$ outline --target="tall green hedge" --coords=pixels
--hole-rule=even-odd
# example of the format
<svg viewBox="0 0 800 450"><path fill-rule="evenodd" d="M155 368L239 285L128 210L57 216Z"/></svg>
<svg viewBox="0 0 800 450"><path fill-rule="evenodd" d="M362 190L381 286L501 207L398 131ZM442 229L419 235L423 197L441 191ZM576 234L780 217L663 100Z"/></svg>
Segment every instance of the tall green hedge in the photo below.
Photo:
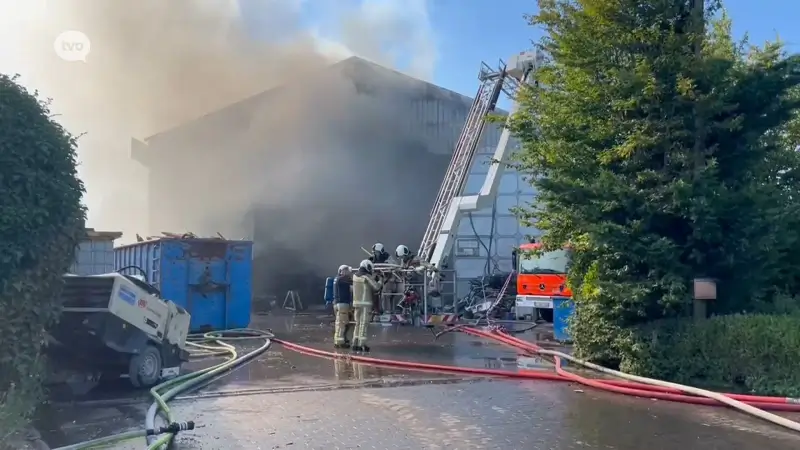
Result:
<svg viewBox="0 0 800 450"><path fill-rule="evenodd" d="M800 373L797 369L797 359L800 354L800 315L722 315L702 322L695 322L690 319L667 320L653 323L633 332L634 343L623 357L621 365L622 370L646 376L688 384L766 395L800 397Z"/></svg>
<svg viewBox="0 0 800 450"><path fill-rule="evenodd" d="M45 342L45 329L58 319L60 312L60 294L63 284L63 276L74 259L75 249L84 232L85 210L81 203L83 185L76 175L76 140L52 119L48 104L18 84L16 78L0 74L0 224L0 338L3 344L0 348L0 442L6 441L9 435L23 427L42 396L41 380L43 371L42 347Z"/></svg>

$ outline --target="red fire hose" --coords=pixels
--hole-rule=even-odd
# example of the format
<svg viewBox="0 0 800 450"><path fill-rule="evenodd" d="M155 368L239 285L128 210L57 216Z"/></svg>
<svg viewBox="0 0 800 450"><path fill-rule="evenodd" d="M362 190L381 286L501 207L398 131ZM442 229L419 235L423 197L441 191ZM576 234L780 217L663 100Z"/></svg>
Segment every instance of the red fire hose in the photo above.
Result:
<svg viewBox="0 0 800 450"><path fill-rule="evenodd" d="M461 374L475 376L500 377L516 379L527 379L553 381L572 381L599 389L622 394L648 398L660 399L691 404L714 406L726 406L716 400L671 392L665 392L666 388L614 380L599 380L587 378L564 371L560 366L560 361L556 362L556 373L540 372L513 372L502 370L473 368L382 359L352 354L336 353L317 349L277 339L272 340L290 350L309 355L335 359L347 359L352 361L371 365L418 371L441 373ZM792 404L789 399L776 397L737 396L732 397L763 410L800 412L800 404ZM534 353L532 344L505 334L492 333L472 328L463 328L462 331L503 343L528 352Z"/></svg>
<svg viewBox="0 0 800 450"><path fill-rule="evenodd" d="M570 381L576 382L600 389L623 394L681 402L686 402L687 398L697 400L702 398L687 395L676 389L621 380L600 380L587 378L562 370L560 358L555 357L556 361L555 367L556 373ZM781 397L762 396L722 393L730 398L744 402L763 409L794 411L800 410L800 399ZM473 335L497 341L526 352L535 353L542 348L534 344L502 332L489 332L472 328L462 328L461 331ZM787 405L793 407L788 409L774 409L764 405Z"/></svg>

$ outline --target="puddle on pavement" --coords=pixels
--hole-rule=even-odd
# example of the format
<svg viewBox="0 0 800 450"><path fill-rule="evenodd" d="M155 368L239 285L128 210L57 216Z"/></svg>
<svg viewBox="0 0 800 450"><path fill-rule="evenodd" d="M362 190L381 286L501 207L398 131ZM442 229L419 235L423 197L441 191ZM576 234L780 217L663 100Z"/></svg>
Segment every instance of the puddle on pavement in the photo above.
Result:
<svg viewBox="0 0 800 450"><path fill-rule="evenodd" d="M569 437L571 430L586 426L595 435L608 431L612 437L603 448L635 449L654 437L679 436L685 426L671 427L669 421L653 419L652 402L615 397L605 401L597 401L600 395L577 395L571 387L530 383L495 383L472 388L465 385L449 392L492 392L484 401L504 401L497 423L509 423L519 429L518 423L530 423L532 416L543 434L551 429ZM371 366L346 360L334 360L302 355L275 345L256 359L200 390L200 395L261 388L302 387L311 390L329 389L335 385L366 385L383 380L401 380L410 384L428 382L437 377L444 383L464 380L451 375L407 371ZM428 330L409 327L370 327L372 357L511 371L553 371L553 364L545 359L522 354L505 346L459 333L448 333L436 340ZM112 399L129 399L129 404L44 405L37 426L49 443L61 445L139 427L150 400L146 391L133 391L127 380L102 380L100 387L86 396L73 400ZM253 328L271 328L280 338L332 352L332 330L329 322L315 317L296 317L265 320L257 315ZM435 418L440 422L443 413L452 418L460 413L467 415L476 402L472 395L448 394L447 399L467 399L466 403L454 403ZM548 338L548 329L515 335L544 347L568 351ZM630 444L620 444L618 431L633 424L634 433ZM223 361L217 358L188 363L186 370L195 370ZM768 448L760 444L728 445L703 448ZM444 403L441 397L431 396L430 391L420 390L434 404ZM197 441L185 448L222 448ZM252 409L258 410L263 400L255 397L251 402ZM657 414L667 416L669 409L659 403ZM666 444L658 447L663 449L688 448ZM499 432L492 440L501 440L509 436ZM534 448L509 443L508 448ZM562 447L578 445L570 438ZM242 354L254 346L241 347ZM247 399L238 400L232 402L247 404ZM431 403L426 407L435 411ZM688 440L697 439L693 434ZM673 405L677 411L681 405Z"/></svg>
<svg viewBox="0 0 800 450"><path fill-rule="evenodd" d="M406 326L385 327L377 324L370 327L371 357L433 364L509 370L552 370L554 365L542 359L523 357L515 350L498 343L456 332L443 334L437 340L429 329ZM450 374L401 370L367 365L345 360L335 360L303 355L273 344L271 348L250 362L218 378L203 388L202 392L243 388L268 387L306 386L344 382L354 382L385 379L390 380L409 380L417 378L454 377ZM314 316L254 316L253 328L272 330L279 338L327 351L333 351L331 320ZM148 398L147 391L133 391L127 379L102 380L98 387L84 395L74 395L67 390L55 391L52 399L57 402ZM563 349L555 342L546 341L553 335L547 327L537 327L515 336L545 347ZM184 372L200 370L222 362L223 358L206 358L201 360L194 360L184 365ZM241 355L258 348L258 341L237 346Z"/></svg>
<svg viewBox="0 0 800 450"><path fill-rule="evenodd" d="M268 392L327 389L339 387L390 386L401 384L452 382L477 379L439 372L402 370L368 365L344 359L329 359L299 354L274 343L271 348L249 362L209 383L187 396L245 395L249 392L261 391ZM418 362L432 364L517 371L553 371L552 364L543 359L524 356L508 346L456 332L447 333L436 339L430 330L420 328L376 325L370 327L370 357ZM121 411L119 420L108 420L107 424L113 428L136 425L129 422L131 414L125 413L125 408L146 408L150 401L147 391L134 391L126 379L103 380L95 390L80 396L53 396L54 404L48 408L61 408L44 428L59 429L65 418L81 416L75 408L89 409L93 413L111 408ZM253 328L273 330L278 338L334 353L330 320L309 316L271 318L257 315ZM206 358L201 360L194 360L184 366L186 372L199 370L223 362L224 358ZM546 329L537 333L529 332L516 335L520 338L533 341L542 346L553 347L556 343L542 342L549 334ZM248 342L243 345L237 344L238 354L244 354L258 347L258 342ZM65 405L74 401L78 406ZM346 349L339 353L351 354Z"/></svg>

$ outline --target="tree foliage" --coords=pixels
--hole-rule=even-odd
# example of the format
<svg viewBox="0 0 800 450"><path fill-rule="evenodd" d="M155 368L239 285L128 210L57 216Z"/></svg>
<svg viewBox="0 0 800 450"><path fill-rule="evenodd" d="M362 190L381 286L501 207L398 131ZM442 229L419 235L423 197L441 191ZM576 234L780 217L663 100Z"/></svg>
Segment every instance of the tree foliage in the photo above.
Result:
<svg viewBox="0 0 800 450"><path fill-rule="evenodd" d="M539 195L521 216L541 230L546 248L556 248L570 241L574 254L569 279L578 307L571 329L580 355L611 363L619 362L632 343L631 328L660 318L681 317L691 313L691 280L697 276L719 279L719 300L713 305L716 313L770 309L776 295L797 287L798 264L786 265L787 259L797 258L800 209L794 177L798 165L797 154L787 148L785 126L798 108L798 96L788 95L798 86L797 57L786 57L778 43L755 49L732 39L728 17L719 14L718 4L706 4L705 15L713 25L701 30L692 19L689 1L593 0L539 0L539 12L529 20L546 31L540 45L549 63L538 71L539 86L523 89L519 94L520 109L512 119L511 130L522 140L519 169L530 174Z"/></svg>
<svg viewBox="0 0 800 450"><path fill-rule="evenodd" d="M37 99L37 94L28 92L11 77L0 75L0 182L3 194L0 199L0 332L3 342L0 352L0 442L6 442L7 437L22 426L33 411L40 397L42 368L41 348L45 341L45 329L57 320L60 312L60 294L64 276L73 260L76 247L84 232L85 211L81 203L83 185L76 175L76 140L50 117L47 103Z"/></svg>

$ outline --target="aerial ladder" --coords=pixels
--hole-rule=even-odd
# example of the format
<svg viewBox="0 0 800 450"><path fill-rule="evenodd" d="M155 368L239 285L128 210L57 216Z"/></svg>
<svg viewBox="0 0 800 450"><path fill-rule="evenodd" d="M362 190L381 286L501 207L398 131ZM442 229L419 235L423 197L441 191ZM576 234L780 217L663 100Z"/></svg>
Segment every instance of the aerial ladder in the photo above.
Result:
<svg viewBox="0 0 800 450"><path fill-rule="evenodd" d="M484 182L477 195L463 196L463 189L484 130L488 114L494 110L500 95L504 92L512 98L520 84L534 83L533 75L542 62L542 55L534 49L512 56L507 65L501 61L498 70L494 70L484 63L479 74L481 85L467 116L466 122L458 139L448 168L431 211L430 219L417 254L420 261L428 266L431 270L432 293L438 292L439 275L434 273L442 269L451 251L460 221L464 215L492 205L496 198L508 155L508 142L511 134L507 128L503 129ZM514 102L508 116L509 120L518 108L518 104Z"/></svg>

